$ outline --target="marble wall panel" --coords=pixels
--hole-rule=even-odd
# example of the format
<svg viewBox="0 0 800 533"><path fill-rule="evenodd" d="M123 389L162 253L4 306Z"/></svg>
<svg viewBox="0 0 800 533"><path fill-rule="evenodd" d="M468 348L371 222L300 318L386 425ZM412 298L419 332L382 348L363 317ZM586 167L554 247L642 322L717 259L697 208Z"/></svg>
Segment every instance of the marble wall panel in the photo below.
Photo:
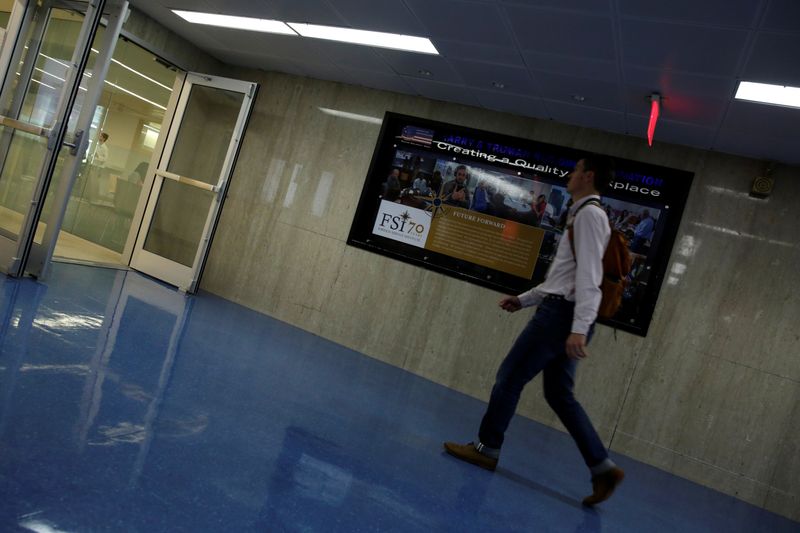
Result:
<svg viewBox="0 0 800 533"><path fill-rule="evenodd" d="M240 304L260 310L294 324L302 324L307 331L317 332L324 317L322 313L329 299L330 290L339 274L340 265L344 251L340 243L304 229L277 222L268 232L264 241L230 239L228 244L252 249L246 257L252 262L244 263L239 256L227 256L228 261L238 262L237 274L238 284L233 293ZM210 280L202 287L217 294L232 286L229 281L219 282L221 278L209 276ZM212 260L207 267L210 271L218 266L220 261ZM224 234L217 237L214 241L226 239Z"/></svg>
<svg viewBox="0 0 800 533"><path fill-rule="evenodd" d="M791 411L785 408L786 399L796 397L800 383L692 350L669 352L657 361L651 360L637 369L628 399L619 422L618 437L611 446L616 450L655 464L664 458L690 474L694 464L702 464L715 471L713 487L763 505L774 474L774 469L781 458L775 453L784 438ZM691 474L691 479L709 484L696 474ZM743 484L750 487L750 491L742 489Z"/></svg>

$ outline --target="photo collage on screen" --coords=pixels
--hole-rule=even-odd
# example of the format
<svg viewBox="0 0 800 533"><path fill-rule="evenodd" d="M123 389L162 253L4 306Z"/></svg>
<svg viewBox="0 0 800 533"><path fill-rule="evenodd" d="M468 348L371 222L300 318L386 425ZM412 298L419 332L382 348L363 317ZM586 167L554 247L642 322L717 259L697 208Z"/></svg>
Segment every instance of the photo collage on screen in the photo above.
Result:
<svg viewBox="0 0 800 533"><path fill-rule="evenodd" d="M454 206L546 230L536 270L544 272L554 257L558 242L566 226L569 196L565 187L548 183L529 173L505 173L492 166L438 157L426 151L400 148L396 152L380 191L383 199L425 210L430 205L432 196L443 195L445 207Z"/></svg>

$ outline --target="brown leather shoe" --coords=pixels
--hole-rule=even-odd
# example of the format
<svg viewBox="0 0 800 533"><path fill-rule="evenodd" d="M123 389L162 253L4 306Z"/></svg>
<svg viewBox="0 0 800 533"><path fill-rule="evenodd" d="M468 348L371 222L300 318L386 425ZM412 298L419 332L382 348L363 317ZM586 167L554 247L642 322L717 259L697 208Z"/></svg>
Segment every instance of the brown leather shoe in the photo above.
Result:
<svg viewBox="0 0 800 533"><path fill-rule="evenodd" d="M447 453L459 459L481 467L491 471L495 471L498 460L483 454L477 450L472 442L465 445L451 442L444 442L444 448Z"/></svg>
<svg viewBox="0 0 800 533"><path fill-rule="evenodd" d="M624 480L624 471L617 467L615 467L610 470L601 474L596 475L592 477L593 494L587 497L583 500L583 504L589 506L595 505L606 500L611 496L615 489Z"/></svg>

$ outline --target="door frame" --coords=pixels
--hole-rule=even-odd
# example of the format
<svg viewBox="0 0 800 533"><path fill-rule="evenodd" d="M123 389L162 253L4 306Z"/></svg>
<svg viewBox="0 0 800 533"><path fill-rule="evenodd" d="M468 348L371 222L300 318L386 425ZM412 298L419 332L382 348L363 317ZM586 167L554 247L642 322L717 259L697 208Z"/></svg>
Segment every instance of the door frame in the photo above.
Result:
<svg viewBox="0 0 800 533"><path fill-rule="evenodd" d="M144 187L150 191L146 202L140 197L140 205L145 204L140 224L136 228L132 225L128 243L134 242L130 259L130 267L175 286L182 291L194 293L197 289L228 189L258 88L258 83L196 73L186 73L169 127L168 133L164 136L163 151L154 153ZM243 100L216 185L211 185L171 173L167 170L192 90L196 85L231 91L243 94ZM143 249L157 205L162 185L166 179L209 190L215 194L204 224L202 235L193 260L192 266L188 267ZM135 242L130 237L136 232Z"/></svg>
<svg viewBox="0 0 800 533"><path fill-rule="evenodd" d="M141 227L155 179L155 174L153 169L157 168L164 152L167 136L164 132L170 131L177 116L176 110L184 87L188 72L184 71L179 71L174 82L171 95L164 116L159 134L149 162L147 173L142 185L142 193L137 204L122 255L123 264L130 266L139 231Z"/></svg>
<svg viewBox="0 0 800 533"><path fill-rule="evenodd" d="M113 11L104 14L105 29L98 53L87 89L87 93L81 105L80 113L75 122L71 143L64 142L70 149L65 155L58 188L52 194L53 203L50 215L46 221L47 226L40 244L33 241L29 257L25 269L30 274L39 278L45 278L48 274L74 184L81 169L81 163L88 148L92 121L104 89L104 85L128 7L128 0L122 0L112 7Z"/></svg>
<svg viewBox="0 0 800 533"><path fill-rule="evenodd" d="M91 48L107 6L113 10L109 18L114 22L106 27L107 34L115 30L118 36L128 5L127 0L93 0L85 3L86 10L81 27L55 110L55 120L50 128L40 127L21 121L15 116L2 118L3 124L12 130L4 134L9 136L20 129L47 139L47 144L32 195L30 206L24 215L22 224L16 237L0 234L0 270L12 276L20 276L28 270L28 262L35 247L34 240L48 190L53 179L59 155L65 144L70 150L66 156L81 160L88 143L88 135L74 136L71 143L65 140L75 102L91 52ZM10 89L12 81L11 73L16 69L14 59L22 54L21 41L27 37L27 26L36 24L40 34L32 37L37 49L47 29L51 10L61 7L58 2L45 1L41 7L44 16L38 23L33 20L32 0L25 3L17 0L14 5L15 12L24 8L24 12L13 13L8 23L17 25L8 32L15 37L13 44L7 39L3 47L2 59L7 61L2 67L5 71L2 94L15 102L27 93L31 76L21 77L14 93ZM62 183L52 205L56 214L56 227L48 227L48 237L42 243L45 253L38 249L34 274L43 276L49 264L69 197L70 189ZM91 81L92 88L83 103L83 107L96 107L113 50L103 50L98 60L99 72ZM63 174L71 186L79 169L76 164L71 166L71 175ZM34 62L31 58L23 71L32 73ZM15 115L20 111L13 103L9 110ZM78 123L76 133L81 129ZM88 124L84 131L88 132Z"/></svg>

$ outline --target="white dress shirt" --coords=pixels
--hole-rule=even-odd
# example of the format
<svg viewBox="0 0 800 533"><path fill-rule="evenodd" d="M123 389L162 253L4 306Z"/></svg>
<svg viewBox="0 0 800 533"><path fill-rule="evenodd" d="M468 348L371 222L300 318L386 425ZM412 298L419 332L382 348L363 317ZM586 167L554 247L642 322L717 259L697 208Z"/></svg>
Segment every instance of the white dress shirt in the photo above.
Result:
<svg viewBox="0 0 800 533"><path fill-rule="evenodd" d="M603 276L602 259L610 238L611 232L606 212L596 204L587 206L574 216L579 207L591 199L600 200L599 196L592 195L582 199L571 206L568 215L568 226L572 223L575 249L575 257L570 246L568 233L566 230L560 240L555 257L548 271L545 281L528 291L517 296L523 307L538 306L547 295L560 295L575 303L571 332L586 335L596 318L602 295L600 288Z"/></svg>
<svg viewBox="0 0 800 533"><path fill-rule="evenodd" d="M92 163L95 166L104 168L108 157L108 148L105 143L98 143L93 156Z"/></svg>

